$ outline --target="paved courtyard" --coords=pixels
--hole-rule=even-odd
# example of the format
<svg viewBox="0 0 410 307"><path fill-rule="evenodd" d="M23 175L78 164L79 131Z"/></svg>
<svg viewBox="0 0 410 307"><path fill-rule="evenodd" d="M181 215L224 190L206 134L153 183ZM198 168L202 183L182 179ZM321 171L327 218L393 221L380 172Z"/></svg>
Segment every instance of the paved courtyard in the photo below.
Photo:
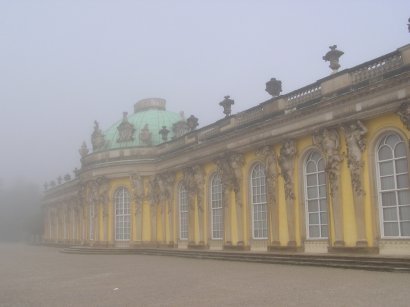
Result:
<svg viewBox="0 0 410 307"><path fill-rule="evenodd" d="M410 273L371 272L365 271L310 267L189 259L159 256L131 255L77 255L60 253L57 248L30 246L18 244L0 244L0 306L168 306L410 306Z"/></svg>

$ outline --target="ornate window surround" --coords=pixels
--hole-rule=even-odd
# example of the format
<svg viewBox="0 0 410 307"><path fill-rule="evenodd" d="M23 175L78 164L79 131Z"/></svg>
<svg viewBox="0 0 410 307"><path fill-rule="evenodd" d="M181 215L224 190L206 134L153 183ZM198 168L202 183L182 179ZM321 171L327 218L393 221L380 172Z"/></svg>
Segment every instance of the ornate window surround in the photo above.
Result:
<svg viewBox="0 0 410 307"><path fill-rule="evenodd" d="M131 196L128 188L124 186L119 186L114 190L113 197L113 217L114 221L113 226L114 238L113 236L114 241L131 241L131 230L132 226L131 215ZM123 237L121 238L118 237L119 233L117 233L117 222L118 224L117 217L122 216L125 220L127 216L128 218L129 229L128 233L124 232L124 224L122 227L122 233ZM122 205L124 212L127 211L128 213L117 214L117 205ZM121 200L123 203L118 202L117 194L122 191L124 193Z"/></svg>
<svg viewBox="0 0 410 307"><path fill-rule="evenodd" d="M179 223L178 232L179 240L183 241L187 241L188 239L188 232L189 224L188 226L189 220L188 222L189 215L188 200L188 196L187 191L185 187L182 183L180 183L178 189L178 219Z"/></svg>
<svg viewBox="0 0 410 307"><path fill-rule="evenodd" d="M408 143L405 141L408 139L395 129L387 129L379 134L376 139L374 143L373 149L374 159L372 160L377 180L375 181L376 187L376 200L375 204L377 204L378 220L377 218L380 238L384 240L397 239L410 239L410 235L406 236L399 235L393 236L384 235L384 222L382 210L388 208L383 208L379 194L381 191L381 186L379 164L379 160L378 153L381 142L391 135L397 135L405 145L407 165L407 176L409 176L409 156ZM396 170L394 170L394 182L396 187L397 179ZM401 217L397 216L397 222L400 223L400 218ZM394 155L392 161L396 161L396 157ZM397 204L394 208L398 209L399 207ZM394 189L394 193L398 191L397 189ZM397 165L394 163L393 168Z"/></svg>
<svg viewBox="0 0 410 307"><path fill-rule="evenodd" d="M307 184L307 177L306 168L308 160L314 153L318 153L320 155L320 159L323 159L325 162L325 159L322 154L318 149L314 149L310 148L312 149L307 150L303 156L302 163L303 185L303 200L304 206L303 206L304 226L305 231L307 240L327 240L329 236L330 228L329 219L330 221L329 214L329 210L328 187L327 180L325 177L326 207L326 211L327 223L323 224L321 220L320 216L319 216L319 224L318 224L320 232L320 236L314 237L310 236L309 229L310 224L309 221L308 199ZM324 225L328 226L327 235L323 237L321 231ZM321 211L319 207L317 212L320 215ZM319 175L319 171L314 174ZM326 176L324 169L323 172ZM318 188L318 185L314 186Z"/></svg>
<svg viewBox="0 0 410 307"><path fill-rule="evenodd" d="M249 186L248 184L249 192L249 207L251 222L250 227L252 240L268 240L269 236L269 225L268 221L269 217L267 201L267 190L265 172L265 168L264 163L257 161L252 164L248 174L249 182ZM261 227L262 235L260 236L255 236L255 204L262 209L261 214L265 213L265 220L258 221L264 223L265 227ZM256 196L263 200L254 203L254 196L253 192L254 188L258 190L259 193ZM255 171L258 166L261 172L263 172L263 176L254 178L253 176ZM264 181L264 185L254 185L254 179L260 179ZM262 234L266 231L266 235Z"/></svg>
<svg viewBox="0 0 410 307"><path fill-rule="evenodd" d="M222 182L220 182L220 194L217 190L214 194L214 181L219 175L219 180L221 180L219 173L215 172L210 176L209 185L209 236L210 240L217 240L219 241L224 239L224 218L223 197ZM214 228L215 224L214 223L213 214L216 209L220 211L221 220L220 224L222 229L219 228L220 236L214 236ZM213 203L218 201L218 207L213 209ZM216 193L218 193L216 201L214 197ZM215 231L218 232L218 230Z"/></svg>

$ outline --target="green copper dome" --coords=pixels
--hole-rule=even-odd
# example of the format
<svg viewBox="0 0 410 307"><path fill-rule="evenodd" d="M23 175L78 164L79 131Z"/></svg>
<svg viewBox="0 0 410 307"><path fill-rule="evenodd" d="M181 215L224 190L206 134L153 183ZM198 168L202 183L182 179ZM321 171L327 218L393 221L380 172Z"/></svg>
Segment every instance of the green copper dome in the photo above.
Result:
<svg viewBox="0 0 410 307"><path fill-rule="evenodd" d="M168 130L166 140L171 140L174 136L173 125L184 120L183 115L166 110L166 100L158 98L149 98L137 102L134 106L134 114L129 115L124 111L123 119L117 122L108 129L103 132L104 138L104 143L103 150L121 148L131 147L154 146L164 142L162 135L160 134L160 130L164 131Z"/></svg>

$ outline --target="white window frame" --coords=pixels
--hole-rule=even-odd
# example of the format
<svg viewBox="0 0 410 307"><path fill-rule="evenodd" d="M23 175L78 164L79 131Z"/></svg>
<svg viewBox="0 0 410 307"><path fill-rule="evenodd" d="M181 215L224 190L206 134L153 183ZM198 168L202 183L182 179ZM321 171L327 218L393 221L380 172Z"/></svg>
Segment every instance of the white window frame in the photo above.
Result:
<svg viewBox="0 0 410 307"><path fill-rule="evenodd" d="M179 207L179 236L180 240L188 240L188 226L189 220L188 197L187 192L185 187L181 184L178 191L179 195L178 199Z"/></svg>
<svg viewBox="0 0 410 307"><path fill-rule="evenodd" d="M130 196L127 188L123 187L119 187L114 194L114 217L115 241L129 241L131 238L131 225L130 202ZM128 227L124 226L128 223Z"/></svg>
<svg viewBox="0 0 410 307"><path fill-rule="evenodd" d="M211 240L223 240L224 234L224 226L223 203L223 195L221 178L219 174L214 174L211 180L210 189L210 204L211 234ZM220 217L220 222L216 224L214 218L216 216Z"/></svg>
<svg viewBox="0 0 410 307"><path fill-rule="evenodd" d="M266 185L266 177L264 167L261 163L256 163L252 168L249 179L250 179L250 186L249 184L250 192L251 213L252 219L252 238L255 240L264 240L268 239L268 215ZM265 219L259 219L256 221L255 210L259 209L257 216L265 214ZM255 230L255 221L256 222L263 225ZM255 177L257 168L258 168L259 174L263 174L261 176ZM257 237L255 234L256 230L259 234Z"/></svg>
<svg viewBox="0 0 410 307"><path fill-rule="evenodd" d="M325 169L319 171L318 168L319 161L321 160L325 163L324 157L317 150L311 150L306 156L306 158L303 164L304 195L305 203L305 220L306 236L308 240L323 240L328 239L329 235L329 212L328 214L329 207L327 191L327 186ZM319 221L318 224L313 224L312 226L319 226L319 236L315 237L311 236L309 227L311 226L309 216L310 213L317 213ZM309 175L316 175L317 185L313 186L308 186L307 177ZM317 207L317 211L309 212L309 200L314 200L318 201ZM311 173L307 173L307 165L309 161L315 162L316 166L316 171ZM316 186L317 192L317 197L315 198L309 199L308 192L308 188L312 188ZM325 200L326 204L326 210L321 210L320 205L320 200ZM319 174L323 173L325 180L324 184L319 184ZM320 187L325 187L325 197L320 197ZM316 161L310 159L314 154L317 154L321 157ZM324 223L323 224L321 214L326 213L327 223ZM327 236L322 235L322 228L327 226Z"/></svg>
<svg viewBox="0 0 410 307"><path fill-rule="evenodd" d="M401 231L400 222L407 221L410 220L401 220L400 217L399 208L402 207L410 206L410 205L398 205L398 192L401 191L410 190L410 187L401 189L397 188L397 175L409 174L408 169L408 160L409 156L407 148L407 145L400 134L394 131L390 131L382 135L376 144L375 153L375 165L377 176L377 194L379 214L380 237L383 239L397 239L410 238L410 235L406 236L401 236ZM393 159L379 160L379 151L383 144L384 145L389 146L385 142L389 136L393 135L397 136L401 141L394 146L396 146L400 143L403 143L406 153L406 157L396 157L394 151L396 147L392 150L393 154ZM383 208L396 208L398 230L399 236L386 236L384 229L384 223ZM390 161L393 161L393 166L394 188L389 190L381 190L381 184L380 163ZM381 194L387 191L394 192L396 197L396 205L392 206L383 206ZM405 158L406 160L407 172L402 172L398 174L396 171L396 161Z"/></svg>

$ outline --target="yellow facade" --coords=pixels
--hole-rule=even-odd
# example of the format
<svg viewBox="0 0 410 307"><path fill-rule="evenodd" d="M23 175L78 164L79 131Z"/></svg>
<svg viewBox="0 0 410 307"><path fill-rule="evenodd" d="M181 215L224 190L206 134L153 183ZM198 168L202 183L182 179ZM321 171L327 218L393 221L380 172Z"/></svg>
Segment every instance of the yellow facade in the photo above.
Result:
<svg viewBox="0 0 410 307"><path fill-rule="evenodd" d="M380 204L381 191L377 184L381 180L377 168L377 147L385 133L393 133L401 138L406 146L407 164L409 160L409 143L410 133L406 123L407 107L410 103L410 47L406 46L396 51L394 61L400 56L400 66L392 66L391 71L375 72L378 78L355 81L358 74L363 72L361 66L318 81L311 89L322 91L318 97L305 96L305 89L271 99L259 105L256 111L252 109L227 118L214 124L150 148L120 148L86 154L82 158L82 169L76 179L48 191L45 196L44 240L48 242L122 247L153 246L267 251L344 252L398 253L410 255L410 235L405 234L406 220L398 218L397 226L404 235L389 235L387 229L383 234L381 227L392 227ZM327 204L324 210L308 212L306 161L316 151L326 167L316 175L326 174L326 185L317 185L318 205L322 199ZM222 214L223 238L213 239L217 217L212 214ZM212 180L216 174L220 177L222 190L217 194L212 194ZM354 147L352 132L360 141L360 159L354 162ZM252 175L257 165L261 171L261 181ZM223 207L211 207L217 196ZM312 238L313 229L320 229L320 236ZM320 224L310 221L320 215ZM284 146L292 147L293 152L288 154ZM125 209L118 209L115 202L120 202ZM339 83L349 77L350 84ZM402 205L397 205L397 210L406 209ZM390 59L390 54L385 59L386 64Z"/></svg>

